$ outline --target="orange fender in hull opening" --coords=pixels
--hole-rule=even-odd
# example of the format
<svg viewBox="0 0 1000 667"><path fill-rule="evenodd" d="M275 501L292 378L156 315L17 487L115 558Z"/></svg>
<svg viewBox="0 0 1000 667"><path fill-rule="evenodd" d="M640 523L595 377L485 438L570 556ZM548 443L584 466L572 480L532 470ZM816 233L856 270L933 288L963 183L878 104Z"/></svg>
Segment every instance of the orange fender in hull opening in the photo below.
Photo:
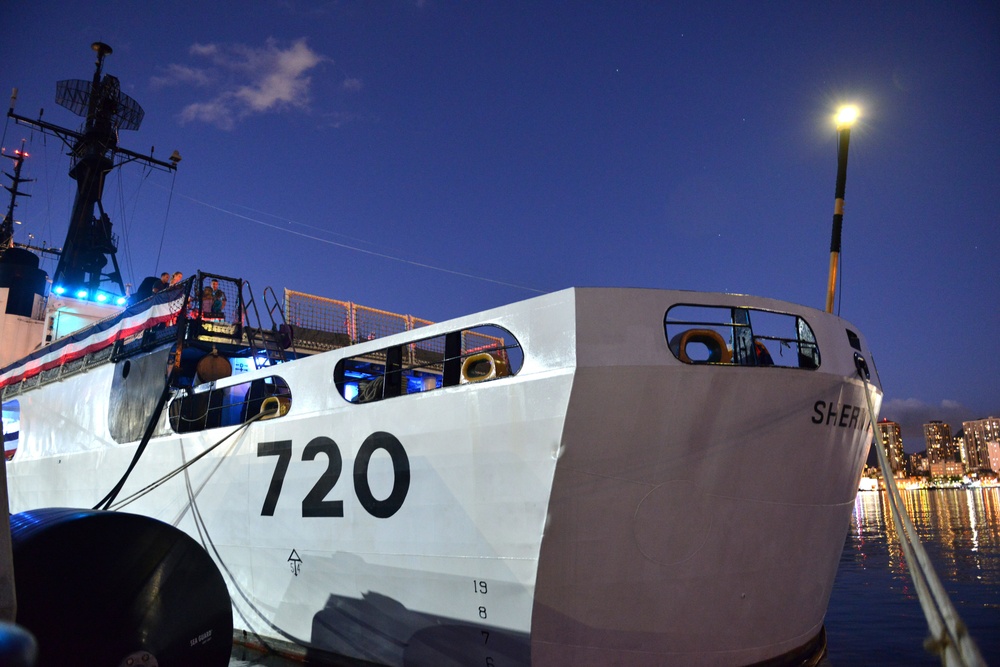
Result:
<svg viewBox="0 0 1000 667"><path fill-rule="evenodd" d="M680 334L671 341L671 347L679 359L686 363L732 363L732 354L723 338L718 332L708 329L690 329ZM692 360L687 351L687 346L691 343L705 345L709 352L708 360Z"/></svg>

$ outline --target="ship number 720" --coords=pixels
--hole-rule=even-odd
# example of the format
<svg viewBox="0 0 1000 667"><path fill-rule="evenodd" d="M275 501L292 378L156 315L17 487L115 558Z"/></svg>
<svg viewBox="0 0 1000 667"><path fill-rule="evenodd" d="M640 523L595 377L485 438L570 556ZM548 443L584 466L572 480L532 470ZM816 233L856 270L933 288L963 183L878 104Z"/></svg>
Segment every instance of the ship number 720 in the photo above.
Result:
<svg viewBox="0 0 1000 667"><path fill-rule="evenodd" d="M402 445L396 437L386 432L376 432L366 438L358 452L354 464L354 487L357 498L367 512L377 518L389 518L400 509L408 492L410 480L410 471L408 457ZM333 490L342 472L343 460L339 446L331 439L325 436L316 436L305 447L300 460L313 461L320 453L327 457L327 468L302 501L302 517L344 517L343 500L327 500L326 496ZM258 442L257 456L277 456L277 460L261 511L261 516L273 516L292 455L292 440ZM374 453L380 449L388 453L392 462L394 474L392 490L386 498L379 500L372 493L368 477L369 464Z"/></svg>

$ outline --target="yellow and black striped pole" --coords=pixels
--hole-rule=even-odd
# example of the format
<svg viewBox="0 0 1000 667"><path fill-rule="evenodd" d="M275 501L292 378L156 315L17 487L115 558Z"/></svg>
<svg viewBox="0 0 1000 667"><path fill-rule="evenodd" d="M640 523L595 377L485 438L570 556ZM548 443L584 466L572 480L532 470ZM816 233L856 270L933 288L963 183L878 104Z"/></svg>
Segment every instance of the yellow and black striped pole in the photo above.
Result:
<svg viewBox="0 0 1000 667"><path fill-rule="evenodd" d="M826 304L826 312L832 313L835 297L837 272L841 247L841 238L843 218L847 163L850 137L850 128L856 120L859 114L857 107L851 106L840 107L836 116L838 135L838 164L835 194L835 206L831 239L829 277Z"/></svg>

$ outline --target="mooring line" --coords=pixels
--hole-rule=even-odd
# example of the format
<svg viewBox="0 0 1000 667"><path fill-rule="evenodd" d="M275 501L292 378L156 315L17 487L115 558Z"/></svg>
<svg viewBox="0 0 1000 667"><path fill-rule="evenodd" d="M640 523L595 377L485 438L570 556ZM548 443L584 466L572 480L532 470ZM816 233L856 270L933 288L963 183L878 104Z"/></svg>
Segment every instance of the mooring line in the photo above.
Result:
<svg viewBox="0 0 1000 667"><path fill-rule="evenodd" d="M924 642L925 650L940 656L944 666L985 667L986 664L937 575L902 500L898 487L892 474L884 448L879 438L875 437L875 425L872 421L873 439L889 500L890 511L902 549L931 634ZM867 364L862 356L855 353L855 363L858 374L864 384L869 415L875 416L871 396Z"/></svg>
<svg viewBox="0 0 1000 667"><path fill-rule="evenodd" d="M273 411L259 413L240 425L204 451L175 469L128 496L106 508L116 510L125 506L154 490L188 468L235 435L245 430L256 421L273 413Z"/></svg>

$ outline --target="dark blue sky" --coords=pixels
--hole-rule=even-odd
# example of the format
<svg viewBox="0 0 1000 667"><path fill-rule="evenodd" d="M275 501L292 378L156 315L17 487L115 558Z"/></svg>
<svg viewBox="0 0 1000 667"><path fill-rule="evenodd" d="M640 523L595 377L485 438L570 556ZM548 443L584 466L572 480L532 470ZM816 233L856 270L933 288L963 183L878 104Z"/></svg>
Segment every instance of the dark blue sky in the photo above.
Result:
<svg viewBox="0 0 1000 667"><path fill-rule="evenodd" d="M80 120L53 102L56 80L92 77L91 41L102 40L115 48L105 67L147 111L141 130L121 133L121 145L165 158L175 148L184 156L176 177L132 167L110 177L105 202L123 242L119 260L132 283L159 270L203 270L248 278L256 289L285 287L439 320L574 285L620 285L750 293L824 307L836 163L833 111L844 100L860 104L864 116L852 135L846 195L840 312L869 337L886 393L884 416L903 422L906 450L923 449L919 424L1000 414L1000 367L994 347L1000 325L1000 186L1000 10L994 2L829 3L711 2L684 9L657 3L310 2L291 0L259 10L244 2L36 2L6 6L0 85L20 88L17 112L74 128ZM29 137L31 197L18 207L18 239L62 245L73 191L61 145L7 122L2 140L8 151Z"/></svg>

